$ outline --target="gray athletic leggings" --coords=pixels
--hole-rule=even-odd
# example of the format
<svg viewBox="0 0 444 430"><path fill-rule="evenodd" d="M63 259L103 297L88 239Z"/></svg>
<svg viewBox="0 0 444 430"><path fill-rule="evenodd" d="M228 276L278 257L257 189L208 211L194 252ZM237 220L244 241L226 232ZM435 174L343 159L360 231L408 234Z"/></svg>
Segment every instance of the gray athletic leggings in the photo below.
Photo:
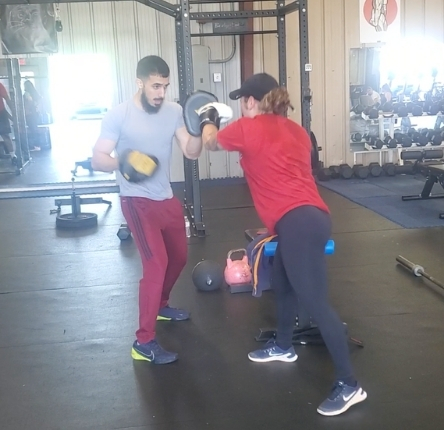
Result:
<svg viewBox="0 0 444 430"><path fill-rule="evenodd" d="M338 316L329 303L328 294L326 257L324 253L325 245L331 235L331 220L329 214L313 206L303 206L292 210L282 217L276 225L276 230L279 240L273 264L272 283L276 297L277 307L277 345L284 349L290 348L292 341L292 335L299 307L309 314L317 325L334 363L337 379L352 385L355 381L351 364L348 344L344 326Z"/></svg>

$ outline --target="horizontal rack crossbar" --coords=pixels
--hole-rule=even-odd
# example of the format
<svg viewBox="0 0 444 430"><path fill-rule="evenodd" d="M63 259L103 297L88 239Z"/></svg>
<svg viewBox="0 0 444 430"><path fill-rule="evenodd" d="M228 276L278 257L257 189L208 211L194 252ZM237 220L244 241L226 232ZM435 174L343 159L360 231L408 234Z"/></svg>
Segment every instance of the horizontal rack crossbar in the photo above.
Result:
<svg viewBox="0 0 444 430"><path fill-rule="evenodd" d="M264 0L191 0L187 3L191 4L215 4L234 3L256 3L260 1L262 2ZM290 6L291 5L295 5L292 7L298 8L299 6L299 0L297 0L291 3L287 4Z"/></svg>
<svg viewBox="0 0 444 430"><path fill-rule="evenodd" d="M257 10L255 11L237 11L215 12L198 12L190 13L190 19L193 20L218 19L230 19L243 18L266 17L273 17L278 16L278 10Z"/></svg>
<svg viewBox="0 0 444 430"><path fill-rule="evenodd" d="M299 1L295 1L286 5L280 9L280 13L285 15L289 13L293 12L300 9L300 6Z"/></svg>
<svg viewBox="0 0 444 430"><path fill-rule="evenodd" d="M243 35L256 35L273 34L277 34L277 30L262 30L258 31L250 30L252 31L248 31L236 32L237 31L222 33L193 33L189 36L194 37L207 37L222 36Z"/></svg>

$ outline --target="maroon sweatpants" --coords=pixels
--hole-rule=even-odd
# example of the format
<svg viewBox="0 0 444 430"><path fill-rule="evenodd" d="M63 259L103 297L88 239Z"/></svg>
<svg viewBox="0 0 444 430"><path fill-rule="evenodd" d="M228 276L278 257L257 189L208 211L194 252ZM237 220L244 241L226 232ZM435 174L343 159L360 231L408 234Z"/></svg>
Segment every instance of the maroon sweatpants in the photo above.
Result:
<svg viewBox="0 0 444 430"><path fill-rule="evenodd" d="M142 260L143 275L139 285L139 328L136 332L136 336L139 343L145 343L154 339L156 322L159 309L167 305L171 291L186 263L187 257L187 243L183 211L180 201L176 198L160 201L156 201L145 198L133 197L121 197L121 203L122 211L133 236Z"/></svg>

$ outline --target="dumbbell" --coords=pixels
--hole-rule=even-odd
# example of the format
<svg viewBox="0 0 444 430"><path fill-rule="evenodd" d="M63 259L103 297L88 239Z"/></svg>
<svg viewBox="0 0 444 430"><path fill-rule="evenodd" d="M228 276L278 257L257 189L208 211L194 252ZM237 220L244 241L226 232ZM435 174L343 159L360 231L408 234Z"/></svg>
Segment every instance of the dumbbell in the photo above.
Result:
<svg viewBox="0 0 444 430"><path fill-rule="evenodd" d="M397 111L398 117L404 118L402 117L408 117L409 111L408 113L408 108L404 105L400 105L402 106L399 106Z"/></svg>
<svg viewBox="0 0 444 430"><path fill-rule="evenodd" d="M428 140L427 136L422 133L418 132L416 132L413 140L418 146L424 146L428 144Z"/></svg>
<svg viewBox="0 0 444 430"><path fill-rule="evenodd" d="M397 139L392 138L389 136L387 136L384 140L385 145L389 148L396 148L398 144L399 143Z"/></svg>
<svg viewBox="0 0 444 430"><path fill-rule="evenodd" d="M390 176L394 176L396 175L396 171L395 166L393 163L387 163L383 165L383 170L385 174L385 175Z"/></svg>
<svg viewBox="0 0 444 430"><path fill-rule="evenodd" d="M438 146L442 144L443 138L441 134L442 133L437 132L433 132L432 135L431 141L430 141L433 146Z"/></svg>
<svg viewBox="0 0 444 430"><path fill-rule="evenodd" d="M369 171L371 176L375 177L379 177L382 173L382 168L378 162L373 162L369 164Z"/></svg>
<svg viewBox="0 0 444 430"><path fill-rule="evenodd" d="M406 105L406 107L408 111L408 113L412 113L413 107L414 107L414 103L412 102L407 102Z"/></svg>
<svg viewBox="0 0 444 430"><path fill-rule="evenodd" d="M353 174L353 169L347 164L342 164L339 166L340 172L340 176L344 179L348 179L352 178Z"/></svg>
<svg viewBox="0 0 444 430"><path fill-rule="evenodd" d="M433 139L433 138L435 135L435 130L431 129L427 129L425 132L425 134L427 138L429 143L431 143Z"/></svg>
<svg viewBox="0 0 444 430"><path fill-rule="evenodd" d="M364 111L364 107L361 105L356 105L358 106L354 107L353 112L358 115L361 115Z"/></svg>
<svg viewBox="0 0 444 430"><path fill-rule="evenodd" d="M362 140L362 134L360 133L353 133L351 137L352 142L356 142L355 143L363 141Z"/></svg>
<svg viewBox="0 0 444 430"><path fill-rule="evenodd" d="M440 111L441 107L439 103L437 102L433 102L432 104L428 106L427 113L429 115L437 115Z"/></svg>
<svg viewBox="0 0 444 430"><path fill-rule="evenodd" d="M121 224L117 233L117 235L121 241L129 239L131 236L131 232L127 224L126 223L122 223L124 224Z"/></svg>
<svg viewBox="0 0 444 430"><path fill-rule="evenodd" d="M374 147L378 148L376 149L380 149L384 146L384 142L380 139L379 138L375 140Z"/></svg>
<svg viewBox="0 0 444 430"><path fill-rule="evenodd" d="M424 115L423 114L423 109L420 105L416 104L414 104L414 106L412 108L412 115L416 117Z"/></svg>
<svg viewBox="0 0 444 430"><path fill-rule="evenodd" d="M379 111L377 108L373 107L368 107L364 112L368 117L370 119L378 119L379 117Z"/></svg>
<svg viewBox="0 0 444 430"><path fill-rule="evenodd" d="M393 104L394 103L389 102L385 102L381 107L381 111L382 109L383 114L393 114L393 109L394 111Z"/></svg>
<svg viewBox="0 0 444 430"><path fill-rule="evenodd" d="M414 133L416 133L416 129L412 127L408 130L407 135L408 136L411 138L413 138Z"/></svg>
<svg viewBox="0 0 444 430"><path fill-rule="evenodd" d="M401 143L402 147L411 147L413 143L413 140L409 137L405 135L404 135L401 140Z"/></svg>
<svg viewBox="0 0 444 430"><path fill-rule="evenodd" d="M329 169L331 172L331 178L334 179L339 179L341 176L341 172L340 167L336 165L333 165L329 167Z"/></svg>
<svg viewBox="0 0 444 430"><path fill-rule="evenodd" d="M365 179L369 176L370 172L370 170L368 166L364 166L363 164L357 164L353 166L353 172L356 177L361 179Z"/></svg>
<svg viewBox="0 0 444 430"><path fill-rule="evenodd" d="M323 169L319 169L316 175L319 181L328 181L331 179L332 175L332 173L330 169L326 168L321 168Z"/></svg>

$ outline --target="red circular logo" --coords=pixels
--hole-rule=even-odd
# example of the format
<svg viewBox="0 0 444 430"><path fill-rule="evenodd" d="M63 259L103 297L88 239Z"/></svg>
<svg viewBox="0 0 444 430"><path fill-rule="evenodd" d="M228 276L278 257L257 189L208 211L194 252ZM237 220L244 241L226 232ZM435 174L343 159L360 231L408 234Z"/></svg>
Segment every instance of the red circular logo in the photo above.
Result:
<svg viewBox="0 0 444 430"><path fill-rule="evenodd" d="M386 22L388 26L392 24L396 18L398 13L398 8L396 0L387 0ZM366 21L371 24L372 17L373 3L376 0L366 0L363 11Z"/></svg>

